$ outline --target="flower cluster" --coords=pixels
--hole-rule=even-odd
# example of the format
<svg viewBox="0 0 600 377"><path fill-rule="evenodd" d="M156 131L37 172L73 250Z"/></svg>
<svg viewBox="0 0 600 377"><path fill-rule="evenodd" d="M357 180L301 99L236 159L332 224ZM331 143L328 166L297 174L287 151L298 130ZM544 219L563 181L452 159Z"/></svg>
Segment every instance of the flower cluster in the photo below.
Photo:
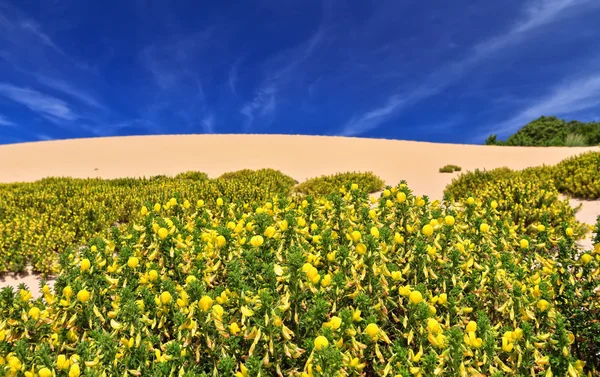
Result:
<svg viewBox="0 0 600 377"><path fill-rule="evenodd" d="M575 244L574 221L567 212L558 225L545 218L526 227L507 215L501 198L472 198L448 205L414 195L402 181L397 187L387 187L377 199L360 190L359 185L347 185L342 192L319 198L280 195L259 204L233 202L217 197L214 207L176 197L142 206L134 223L117 229L79 249L70 249L60 255L60 271L53 290L44 285L42 298L34 300L25 286L0 291L0 367L5 375L102 376L128 375L139 376L453 376L486 375L580 376L597 372L599 365L591 339L600 311L600 245L582 255Z"/></svg>

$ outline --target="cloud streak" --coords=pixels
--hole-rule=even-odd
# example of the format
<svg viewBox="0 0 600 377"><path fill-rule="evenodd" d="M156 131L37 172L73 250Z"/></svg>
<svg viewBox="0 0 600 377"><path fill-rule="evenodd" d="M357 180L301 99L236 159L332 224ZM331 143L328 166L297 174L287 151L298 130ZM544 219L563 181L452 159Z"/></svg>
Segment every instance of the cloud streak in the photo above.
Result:
<svg viewBox="0 0 600 377"><path fill-rule="evenodd" d="M363 134L377 128L387 121L398 115L403 109L412 104L438 94L447 87L461 78L477 65L493 54L497 53L501 50L517 43L526 37L527 33L535 29L551 23L562 17L566 17L570 11L581 10L587 5L596 6L595 0L531 0L525 8L523 17L519 20L505 33L488 39L476 45L461 59L452 62L441 69L430 74L421 85L407 92L391 94L385 103L362 114L355 116L342 127L341 134L345 136L355 136Z"/></svg>
<svg viewBox="0 0 600 377"><path fill-rule="evenodd" d="M44 85L50 88L61 92L79 101L80 102L89 106L101 109L105 109L105 107L95 98L90 94L80 89L65 81L55 78L43 75L37 75L36 77L39 82Z"/></svg>
<svg viewBox="0 0 600 377"><path fill-rule="evenodd" d="M14 102L24 106L30 110L44 117L57 123L64 121L72 121L80 118L71 108L68 103L62 100L28 88L20 87L6 83L0 83L0 95Z"/></svg>
<svg viewBox="0 0 600 377"><path fill-rule="evenodd" d="M500 136L504 136L515 131L532 120L544 115L550 115L550 114L562 116L577 113L586 110L600 107L600 73L596 73L589 75L580 77L566 81L559 85L553 88L550 94L536 101L515 116L492 127L490 132L483 134L479 134L476 138L479 142L490 134L496 134Z"/></svg>
<svg viewBox="0 0 600 377"><path fill-rule="evenodd" d="M0 126L7 126L11 127L12 126L16 126L16 124L9 120L4 116L0 114Z"/></svg>
<svg viewBox="0 0 600 377"><path fill-rule="evenodd" d="M246 117L245 131L248 132L256 117L273 116L277 108L277 95L281 87L286 85L291 79L295 71L311 57L322 40L324 32L322 24L317 31L307 40L298 46L293 47L279 54L270 61L265 64L266 74L261 83L255 91L252 99L244 103L240 109L240 113Z"/></svg>

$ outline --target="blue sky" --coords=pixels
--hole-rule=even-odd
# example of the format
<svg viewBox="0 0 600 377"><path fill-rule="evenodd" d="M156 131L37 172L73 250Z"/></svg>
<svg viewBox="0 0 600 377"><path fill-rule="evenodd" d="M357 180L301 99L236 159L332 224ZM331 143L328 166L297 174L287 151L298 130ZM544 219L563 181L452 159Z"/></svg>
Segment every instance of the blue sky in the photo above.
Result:
<svg viewBox="0 0 600 377"><path fill-rule="evenodd" d="M491 132L504 137L540 115L556 115L567 119L600 120L600 0L439 0L317 1L267 0L218 2L150 0L100 1L58 0L0 0L0 144L28 141L101 136L198 133L260 133L336 135L461 143L482 143Z"/></svg>

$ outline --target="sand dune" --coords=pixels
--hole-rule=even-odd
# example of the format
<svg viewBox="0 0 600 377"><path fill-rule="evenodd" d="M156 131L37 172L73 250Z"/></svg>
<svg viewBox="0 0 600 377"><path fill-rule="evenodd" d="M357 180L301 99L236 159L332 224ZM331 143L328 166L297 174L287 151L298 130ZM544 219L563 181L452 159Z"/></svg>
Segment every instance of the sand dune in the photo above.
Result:
<svg viewBox="0 0 600 377"><path fill-rule="evenodd" d="M28 143L0 146L0 182L30 181L49 176L96 177L108 178L148 176L160 174L170 175L187 170L205 171L212 178L225 172L246 168L255 169L268 167L278 169L300 181L315 176L343 171L372 171L382 177L388 184L394 185L404 178L415 192L435 198L441 198L443 189L456 174L440 174L437 169L446 164L456 164L467 170L478 168L488 169L505 166L516 169L544 164L554 164L567 157L591 150L600 150L598 147L576 148L538 148L479 146L376 139L283 135L173 135L165 136L117 137Z"/></svg>
<svg viewBox="0 0 600 377"><path fill-rule="evenodd" d="M506 166L515 169L557 163L565 158L591 150L600 151L598 147L573 148L557 147L505 147L447 144L376 139L286 135L171 135L161 136L116 137L27 143L0 146L0 182L33 181L49 176L94 177L110 178L151 176L160 174L173 175L183 171L196 170L205 172L212 178L226 172L247 168L251 169L268 168L278 169L299 181L316 176L346 171L372 171L384 179L387 184L394 185L404 178L415 193L441 200L444 188L458 173L444 174L437 171L444 164L460 165L464 170L489 169ZM587 201L578 216L580 221L592 224L600 213L600 202ZM35 290L39 282L35 275L17 276L6 275L0 279L0 287L24 282Z"/></svg>

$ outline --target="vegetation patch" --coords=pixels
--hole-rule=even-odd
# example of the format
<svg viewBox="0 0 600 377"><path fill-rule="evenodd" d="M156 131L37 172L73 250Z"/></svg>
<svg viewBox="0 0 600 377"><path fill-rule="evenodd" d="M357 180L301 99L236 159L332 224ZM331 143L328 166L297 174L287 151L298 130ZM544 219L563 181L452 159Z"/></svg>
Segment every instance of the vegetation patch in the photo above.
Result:
<svg viewBox="0 0 600 377"><path fill-rule="evenodd" d="M490 135L487 139L485 144L490 145L521 146L568 146L572 147L587 146L596 146L600 144L600 122L592 122L566 121L553 116L549 117L543 116L524 126L504 141L498 140L496 135Z"/></svg>
<svg viewBox="0 0 600 377"><path fill-rule="evenodd" d="M4 375L112 376L127 374L146 376L295 376L532 375L581 376L598 371L598 331L600 271L600 246L582 255L576 247L572 213L562 212L563 219L557 225L551 221L555 207L543 207L539 222L522 228L507 213L545 198L517 181L512 197L502 197L505 191L488 189L485 199L466 200L462 206L450 206L413 195L404 182L386 189L373 208L366 191L346 186L343 194L333 193L326 198L281 195L256 204L217 200L213 208L184 197L171 197L137 209L134 222L90 241L85 248L69 248L60 256L60 272L53 290L44 285L42 298L34 300L24 285L16 293L10 286L0 292L0 356ZM509 205L508 199L521 204Z"/></svg>
<svg viewBox="0 0 600 377"><path fill-rule="evenodd" d="M55 274L57 255L69 247L75 247L96 236L106 235L114 224L126 224L140 217L138 211L144 201L163 203L167 205L194 206L200 201L209 208L215 208L218 200L249 203L256 201L263 201L278 193L288 194L295 183L293 179L275 170L265 169L254 172L250 171L235 172L213 180L206 179L206 174L197 172L185 173L176 177L158 176L147 179L130 178L109 180L96 179L48 178L36 182L7 184L0 184L0 272L22 272L29 263L36 272ZM188 202L180 201L182 197L188 198ZM172 196L175 200L168 202Z"/></svg>
<svg viewBox="0 0 600 377"><path fill-rule="evenodd" d="M561 161L555 168L553 173L556 185L559 191L573 197L585 199L600 199L600 152L588 152Z"/></svg>
<svg viewBox="0 0 600 377"><path fill-rule="evenodd" d="M455 165L446 165L442 167L439 170L440 173L449 173L461 171L463 169L459 166Z"/></svg>
<svg viewBox="0 0 600 377"><path fill-rule="evenodd" d="M349 187L353 184L357 185L360 189L370 193L376 192L382 190L384 186L384 182L382 179L371 172L346 172L312 178L296 186L295 190L298 192L315 196L326 195L335 192L339 192L340 188Z"/></svg>

